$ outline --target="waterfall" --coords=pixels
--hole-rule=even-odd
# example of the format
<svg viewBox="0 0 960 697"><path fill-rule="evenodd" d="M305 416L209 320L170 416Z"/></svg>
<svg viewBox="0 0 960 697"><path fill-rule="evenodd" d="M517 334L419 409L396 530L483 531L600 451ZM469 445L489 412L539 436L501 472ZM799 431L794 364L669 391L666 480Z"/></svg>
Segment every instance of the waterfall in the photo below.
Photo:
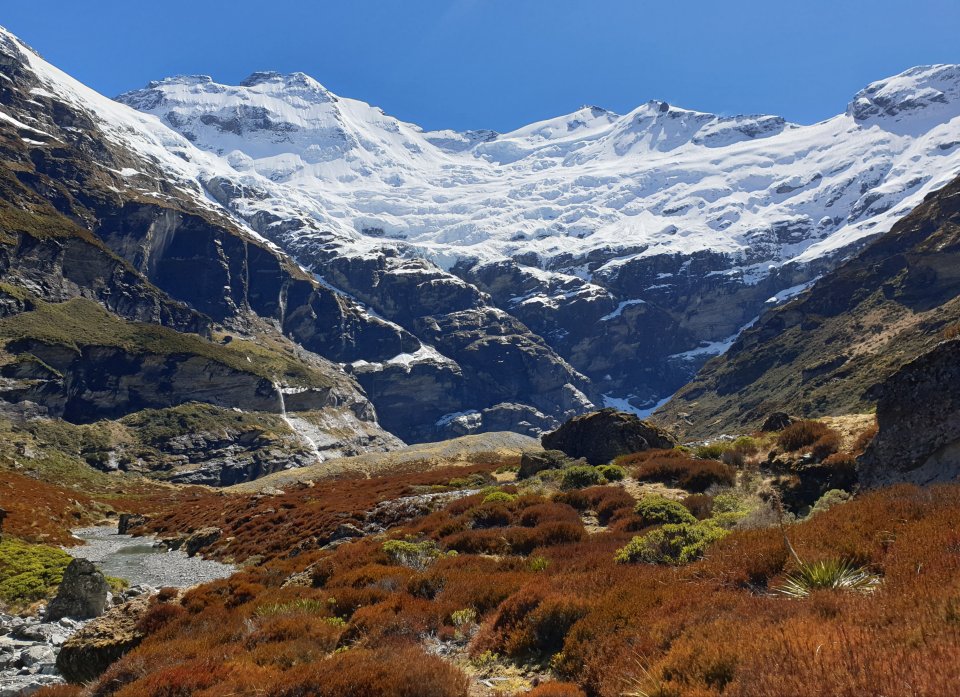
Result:
<svg viewBox="0 0 960 697"><path fill-rule="evenodd" d="M298 436L308 447L310 451L318 462L323 461L323 457L315 441L309 435L299 428L288 414L286 409L284 392L280 383L275 381L273 384L275 388L280 404L281 410L281 417L294 434Z"/></svg>

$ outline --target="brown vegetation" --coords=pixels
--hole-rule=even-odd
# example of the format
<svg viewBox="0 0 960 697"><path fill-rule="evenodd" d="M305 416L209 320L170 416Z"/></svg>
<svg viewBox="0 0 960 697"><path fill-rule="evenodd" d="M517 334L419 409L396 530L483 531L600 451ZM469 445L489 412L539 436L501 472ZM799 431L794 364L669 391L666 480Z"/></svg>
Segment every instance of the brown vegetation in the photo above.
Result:
<svg viewBox="0 0 960 697"><path fill-rule="evenodd" d="M729 486L735 482L736 470L731 466L717 460L693 458L683 450L651 450L617 458L616 464L627 468L636 479L643 481L655 481L672 484L692 492L702 492L714 484Z"/></svg>
<svg viewBox="0 0 960 697"><path fill-rule="evenodd" d="M806 561L838 557L857 561L884 579L872 595L822 591L798 601L769 593L793 568L778 528L735 531L709 548L706 559L685 566L617 565L612 557L633 535L612 527L587 539L573 512L614 500L613 486L566 493L554 500L525 494L498 506L497 527L474 528L484 495L469 496L390 534L391 539L433 540L442 552L460 546L458 556L442 554L421 570L396 563L384 550L383 539L365 538L330 551L274 556L273 561L189 592L179 603L183 611L166 612L144 643L112 668L90 692L101 697L171 695L436 695L465 696L468 681L456 668L418 647L427 636L455 637L454 613L469 608L480 625L469 646L474 656L497 654L511 661L543 663L591 697L617 697L625 693L710 697L758 697L768 695L950 695L960 676L960 635L956 597L960 597L960 540L954 522L960 514L960 487L900 487L866 494L789 528L792 542ZM575 686L546 684L533 695L579 696ZM309 567L306 585L283 587L291 574ZM237 527L237 534L260 536L258 529ZM265 498L278 510L284 497Z"/></svg>

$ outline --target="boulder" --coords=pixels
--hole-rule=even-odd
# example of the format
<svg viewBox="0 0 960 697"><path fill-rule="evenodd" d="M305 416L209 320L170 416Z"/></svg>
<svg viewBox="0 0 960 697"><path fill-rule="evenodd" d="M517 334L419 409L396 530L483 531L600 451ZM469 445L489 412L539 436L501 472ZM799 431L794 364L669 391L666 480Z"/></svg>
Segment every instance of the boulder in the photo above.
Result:
<svg viewBox="0 0 960 697"><path fill-rule="evenodd" d="M957 480L960 476L960 338L943 342L907 364L871 391L877 398L877 413L878 433L859 459L858 470L861 486L874 487L900 482L924 484Z"/></svg>
<svg viewBox="0 0 960 697"><path fill-rule="evenodd" d="M544 451L526 451L521 454L520 467L518 475L518 479L526 479L542 471L552 469L559 469L572 464L573 460L560 450L546 450Z"/></svg>
<svg viewBox="0 0 960 697"><path fill-rule="evenodd" d="M659 428L640 419L634 415L609 408L572 418L556 430L542 436L541 441L546 450L559 450L573 458L584 458L592 465L599 465L608 463L618 456L651 449L674 448L678 442L668 433Z"/></svg>
<svg viewBox="0 0 960 697"><path fill-rule="evenodd" d="M56 666L63 677L69 682L77 684L95 680L114 662L138 645L145 635L136 627L151 605L147 596L141 596L111 610L86 625L64 643L57 657Z"/></svg>
<svg viewBox="0 0 960 697"><path fill-rule="evenodd" d="M123 513L119 515L118 526L118 534L129 534L132 529L140 526L146 523L148 519L146 516L139 514L127 513Z"/></svg>
<svg viewBox="0 0 960 697"><path fill-rule="evenodd" d="M797 421L797 419L782 411L777 411L768 415L761 426L761 430L765 432L771 432L783 430Z"/></svg>
<svg viewBox="0 0 960 697"><path fill-rule="evenodd" d="M212 544L218 540L222 534L222 529L215 527L204 527L190 534L184 541L183 546L188 556L193 557L202 549Z"/></svg>
<svg viewBox="0 0 960 697"><path fill-rule="evenodd" d="M72 560L66 569L56 596L49 605L46 612L46 620L50 622L66 617L81 619L97 617L102 614L107 606L110 587L103 575L90 560L77 558Z"/></svg>

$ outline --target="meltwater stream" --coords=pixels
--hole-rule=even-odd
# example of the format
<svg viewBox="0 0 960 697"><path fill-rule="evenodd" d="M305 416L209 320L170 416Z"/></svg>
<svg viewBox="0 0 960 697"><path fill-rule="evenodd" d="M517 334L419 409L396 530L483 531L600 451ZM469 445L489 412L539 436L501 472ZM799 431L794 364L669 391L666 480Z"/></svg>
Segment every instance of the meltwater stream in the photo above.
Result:
<svg viewBox="0 0 960 697"><path fill-rule="evenodd" d="M115 526L74 530L74 535L86 544L66 549L73 556L91 560L107 575L126 579L137 593L150 592L146 587L187 587L228 576L236 570L232 566L187 555L181 551L167 551L154 546L152 539L117 534ZM42 687L63 683L63 678L58 674L55 662L61 646L86 622L66 618L55 622L45 622L42 617L22 617L0 613L0 697L20 697L33 693Z"/></svg>
<svg viewBox="0 0 960 697"><path fill-rule="evenodd" d="M72 531L74 536L84 541L83 545L67 548L67 552L73 556L87 559L95 563L105 575L126 579L132 585L147 585L157 588L168 586L175 587L187 587L229 576L235 571L233 566L197 557L188 557L185 552L178 550L168 551L155 546L151 538L117 534L115 527L92 527Z"/></svg>

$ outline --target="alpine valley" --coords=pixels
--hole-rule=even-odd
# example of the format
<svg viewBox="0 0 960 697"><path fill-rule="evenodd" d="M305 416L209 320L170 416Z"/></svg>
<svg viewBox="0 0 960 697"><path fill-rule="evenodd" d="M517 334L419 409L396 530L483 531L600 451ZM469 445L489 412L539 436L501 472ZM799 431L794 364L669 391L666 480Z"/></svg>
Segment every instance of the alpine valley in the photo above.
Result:
<svg viewBox="0 0 960 697"><path fill-rule="evenodd" d="M960 684L960 485L960 65L922 65L867 85L825 121L803 126L772 115L715 116L654 99L621 116L594 105L509 132L426 130L363 102L335 95L305 73L256 72L235 86L204 76L170 76L112 99L84 86L0 27L0 529L0 697L584 697L951 696Z"/></svg>

